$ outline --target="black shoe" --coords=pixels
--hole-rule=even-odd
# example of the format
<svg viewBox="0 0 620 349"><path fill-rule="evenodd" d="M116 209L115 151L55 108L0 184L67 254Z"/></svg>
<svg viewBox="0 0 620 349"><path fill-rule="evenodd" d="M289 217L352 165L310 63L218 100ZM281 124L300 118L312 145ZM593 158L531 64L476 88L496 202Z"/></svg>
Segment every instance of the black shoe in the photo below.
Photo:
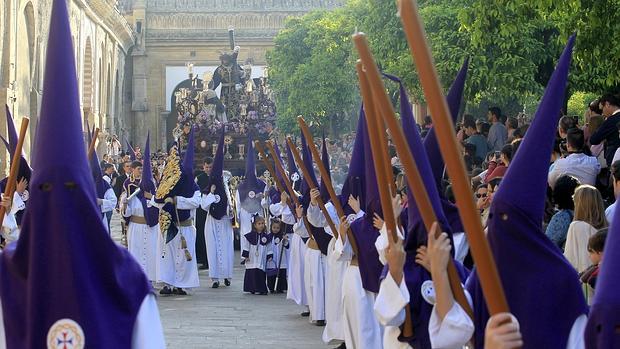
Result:
<svg viewBox="0 0 620 349"><path fill-rule="evenodd" d="M166 295L164 296L170 295L172 294L172 290L167 286L165 286L160 290L159 294L162 295Z"/></svg>
<svg viewBox="0 0 620 349"><path fill-rule="evenodd" d="M208 266L204 264L202 264L197 268L200 270L208 270Z"/></svg>
<svg viewBox="0 0 620 349"><path fill-rule="evenodd" d="M185 291L181 288L174 288L172 292L173 294L178 295L187 295L187 292Z"/></svg>
<svg viewBox="0 0 620 349"><path fill-rule="evenodd" d="M247 260L242 260L240 263L240 265L245 265L246 261Z"/></svg>
<svg viewBox="0 0 620 349"><path fill-rule="evenodd" d="M213 289L214 287L214 289L219 287L219 283L220 282L217 281L213 282L212 287Z"/></svg>
<svg viewBox="0 0 620 349"><path fill-rule="evenodd" d="M230 280L226 279L224 281L225 286L230 286L231 284Z"/></svg>
<svg viewBox="0 0 620 349"><path fill-rule="evenodd" d="M269 293L265 292L261 292L261 293L258 294L260 295L266 295Z"/></svg>
<svg viewBox="0 0 620 349"><path fill-rule="evenodd" d="M325 326L326 325L325 320L317 320L315 325L321 327Z"/></svg>
<svg viewBox="0 0 620 349"><path fill-rule="evenodd" d="M279 290L275 292L278 294L282 294L286 292L283 290Z"/></svg>
<svg viewBox="0 0 620 349"><path fill-rule="evenodd" d="M343 343L342 343L337 347L333 349L346 349L346 345L343 341Z"/></svg>
<svg viewBox="0 0 620 349"><path fill-rule="evenodd" d="M309 311L305 311L300 314L302 317L308 317L310 316L310 312Z"/></svg>
<svg viewBox="0 0 620 349"><path fill-rule="evenodd" d="M273 290L268 291L272 294L276 294L274 293L277 291Z"/></svg>

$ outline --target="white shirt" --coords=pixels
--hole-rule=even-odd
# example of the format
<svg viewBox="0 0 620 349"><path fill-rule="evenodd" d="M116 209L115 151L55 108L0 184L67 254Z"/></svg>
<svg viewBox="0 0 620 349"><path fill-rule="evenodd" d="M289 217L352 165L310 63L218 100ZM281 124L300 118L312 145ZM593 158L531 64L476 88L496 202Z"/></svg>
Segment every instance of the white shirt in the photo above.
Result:
<svg viewBox="0 0 620 349"><path fill-rule="evenodd" d="M580 182L582 184L594 185L601 168L599 161L596 157L586 155L582 153L575 153L567 156L566 158L558 159L555 163L551 165L548 177L548 182L551 188L553 188L558 178L564 175L571 175L577 178Z"/></svg>
<svg viewBox="0 0 620 349"><path fill-rule="evenodd" d="M605 210L605 214L608 224L611 225L615 211L615 209L617 201L616 201Z"/></svg>

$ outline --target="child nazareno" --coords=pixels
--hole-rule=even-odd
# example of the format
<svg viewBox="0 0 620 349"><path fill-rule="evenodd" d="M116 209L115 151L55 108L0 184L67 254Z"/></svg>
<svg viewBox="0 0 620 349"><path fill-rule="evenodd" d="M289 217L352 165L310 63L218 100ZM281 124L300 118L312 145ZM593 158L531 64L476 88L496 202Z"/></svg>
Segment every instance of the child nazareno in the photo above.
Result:
<svg viewBox="0 0 620 349"><path fill-rule="evenodd" d="M268 262L268 266L266 271L267 275L267 283L270 293L284 293L287 289L287 275L288 255L289 243L287 234L282 231L282 222L278 219L273 219L270 228L269 239L272 243L273 256L272 260Z"/></svg>
<svg viewBox="0 0 620 349"><path fill-rule="evenodd" d="M253 216L252 231L243 236L247 241L247 249L243 250L242 255L245 259L246 272L245 273L243 291L253 294L257 294L266 295L268 291L266 283L266 267L267 261L273 259L273 253L271 247L271 238L266 232L266 228L265 219L258 215Z"/></svg>

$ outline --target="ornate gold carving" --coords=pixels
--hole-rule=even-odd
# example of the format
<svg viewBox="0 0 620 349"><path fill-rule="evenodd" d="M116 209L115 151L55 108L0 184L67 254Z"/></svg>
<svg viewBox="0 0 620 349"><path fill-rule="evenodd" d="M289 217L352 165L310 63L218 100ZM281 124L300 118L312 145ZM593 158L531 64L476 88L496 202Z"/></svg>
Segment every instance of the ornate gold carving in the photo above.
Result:
<svg viewBox="0 0 620 349"><path fill-rule="evenodd" d="M167 159L166 164L164 168L162 180L157 190L156 195L156 199L164 199L168 194L172 190L179 180L181 176L180 159L178 153L177 147L175 144L170 150L170 154ZM161 220L161 214L160 217Z"/></svg>

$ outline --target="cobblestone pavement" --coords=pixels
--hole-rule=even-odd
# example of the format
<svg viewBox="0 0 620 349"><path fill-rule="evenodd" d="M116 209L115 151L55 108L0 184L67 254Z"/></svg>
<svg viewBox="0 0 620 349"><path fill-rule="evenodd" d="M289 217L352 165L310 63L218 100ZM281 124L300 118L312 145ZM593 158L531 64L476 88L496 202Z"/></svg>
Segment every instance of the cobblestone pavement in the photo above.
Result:
<svg viewBox="0 0 620 349"><path fill-rule="evenodd" d="M304 348L330 348L321 341L322 328L309 323L307 318L303 318L299 315L303 308L286 299L284 294L263 296L244 294L242 288L244 271L243 266L238 265L239 258L238 251L235 260L234 276L230 287L221 286L217 289L212 289L207 270L200 270L200 287L191 291L189 296L159 297L158 303L166 340L169 348L179 349L210 348ZM119 216L115 214L112 221L112 234L115 241L120 242L121 230Z"/></svg>

